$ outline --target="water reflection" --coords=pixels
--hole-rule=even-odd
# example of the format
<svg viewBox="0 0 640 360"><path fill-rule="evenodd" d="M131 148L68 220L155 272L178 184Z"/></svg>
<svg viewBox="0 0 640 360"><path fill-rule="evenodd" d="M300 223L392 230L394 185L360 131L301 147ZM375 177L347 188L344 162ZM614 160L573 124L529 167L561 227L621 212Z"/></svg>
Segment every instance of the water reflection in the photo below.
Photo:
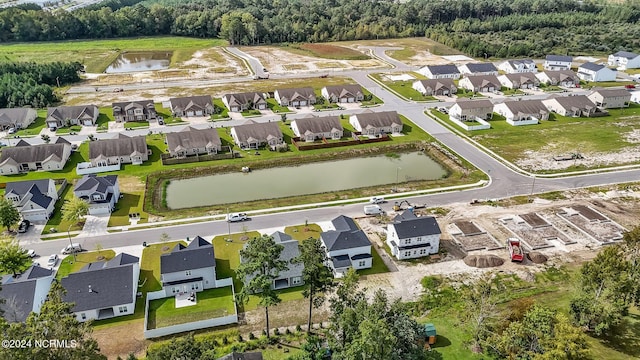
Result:
<svg viewBox="0 0 640 360"><path fill-rule="evenodd" d="M170 61L172 56L172 52L159 52L128 52L120 54L112 64L106 69L105 73L119 73L143 71L167 69L170 65Z"/></svg>

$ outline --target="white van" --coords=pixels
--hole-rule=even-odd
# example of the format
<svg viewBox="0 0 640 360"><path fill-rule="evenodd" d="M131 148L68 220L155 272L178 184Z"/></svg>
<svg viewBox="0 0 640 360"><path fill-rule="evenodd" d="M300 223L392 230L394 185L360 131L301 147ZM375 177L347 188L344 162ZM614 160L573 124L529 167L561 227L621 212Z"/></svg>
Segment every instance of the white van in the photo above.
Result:
<svg viewBox="0 0 640 360"><path fill-rule="evenodd" d="M367 215L381 215L385 213L383 209L378 205L368 205L364 206L364 214Z"/></svg>
<svg viewBox="0 0 640 360"><path fill-rule="evenodd" d="M70 254L73 252L81 252L82 250L82 248L80 244L78 243L75 243L68 245L64 248L61 251L62 254Z"/></svg>

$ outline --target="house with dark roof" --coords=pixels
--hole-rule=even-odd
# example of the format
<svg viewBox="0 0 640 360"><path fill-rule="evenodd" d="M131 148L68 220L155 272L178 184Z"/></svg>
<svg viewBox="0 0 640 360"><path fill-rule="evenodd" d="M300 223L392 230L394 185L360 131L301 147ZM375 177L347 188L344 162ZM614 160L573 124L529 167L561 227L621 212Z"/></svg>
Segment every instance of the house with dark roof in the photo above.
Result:
<svg viewBox="0 0 640 360"><path fill-rule="evenodd" d="M74 185L74 195L88 202L90 215L108 214L115 210L115 205L118 201L120 197L119 184L117 175L97 176L94 173L89 175L85 175Z"/></svg>
<svg viewBox="0 0 640 360"><path fill-rule="evenodd" d="M160 266L162 289L165 293L165 297L191 292L199 292L205 289L216 288L216 265L214 249L211 243L197 235L187 246L181 244L177 244L170 253L161 255L160 260Z"/></svg>
<svg viewBox="0 0 640 360"><path fill-rule="evenodd" d="M277 122L265 122L259 123L252 120L249 120L243 124L232 127L231 131L231 135L237 145L242 149L257 149L265 145L271 147L272 149L284 143L282 132Z"/></svg>
<svg viewBox="0 0 640 360"><path fill-rule="evenodd" d="M468 76L464 78L459 81L459 87L475 92L495 92L500 90L501 84L496 75L474 75L472 76Z"/></svg>
<svg viewBox="0 0 640 360"><path fill-rule="evenodd" d="M217 130L213 128L197 129L189 126L178 132L171 132L166 134L166 141L169 153L173 157L181 158L192 155L215 154L221 151L222 144Z"/></svg>
<svg viewBox="0 0 640 360"><path fill-rule="evenodd" d="M470 63L459 65L458 68L463 75L491 75L498 76L498 70L493 63L487 62L482 62L480 63Z"/></svg>
<svg viewBox="0 0 640 360"><path fill-rule="evenodd" d="M44 179L40 180L33 180L10 182L6 184L5 193L5 198L13 204L20 213L23 219L31 221L45 221L50 218L54 210L55 204L58 198L58 195L54 180L50 179Z"/></svg>
<svg viewBox="0 0 640 360"><path fill-rule="evenodd" d="M548 120L549 115L549 111L541 100L522 100L518 101L507 101L494 105L494 112L498 113L506 118L506 122L514 126L537 124L542 120Z"/></svg>
<svg viewBox="0 0 640 360"><path fill-rule="evenodd" d="M5 175L16 174L31 171L54 171L63 169L71 153L71 144L63 138L59 136L54 143L32 145L24 140L20 140L14 147L4 147L0 156L0 174Z"/></svg>
<svg viewBox="0 0 640 360"><path fill-rule="evenodd" d="M143 122L156 119L157 115L153 100L138 100L140 101L123 102L113 103L112 106L114 118L116 122Z"/></svg>
<svg viewBox="0 0 640 360"><path fill-rule="evenodd" d="M295 107L308 106L312 105L316 103L316 96L313 88L309 87L302 88L298 88L276 89L274 93L274 99L282 106L293 106Z"/></svg>
<svg viewBox="0 0 640 360"><path fill-rule="evenodd" d="M294 263L291 261L300 255L299 242L289 235L278 231L270 235L276 244L283 246L279 259L286 262L289 270L279 272L277 279L274 279L271 287L274 289L281 289L303 285L302 274L305 266L301 263ZM254 276L248 276L248 281ZM241 256L239 261L244 262ZM248 244L245 244L244 246L245 250Z"/></svg>
<svg viewBox="0 0 640 360"><path fill-rule="evenodd" d="M362 89L360 85L354 84L343 84L345 85L326 86L321 89L321 94L328 102L333 103L350 103L359 102L364 100L364 94Z"/></svg>
<svg viewBox="0 0 640 360"><path fill-rule="evenodd" d="M205 116L210 115L215 113L215 108L212 101L212 97L209 95L203 95L201 96L196 96L177 98L170 98L169 101L171 112L174 117L184 117Z"/></svg>
<svg viewBox="0 0 640 360"><path fill-rule="evenodd" d="M449 114L450 118L460 121L475 121L476 119L487 120L492 118L493 114L493 103L489 100L484 99L482 100L461 100L456 102L449 110Z"/></svg>
<svg viewBox="0 0 640 360"><path fill-rule="evenodd" d="M561 70L557 71L544 71L536 74L536 76L540 82L549 85L567 87L572 88L579 84L580 80L575 72L568 70Z"/></svg>
<svg viewBox="0 0 640 360"><path fill-rule="evenodd" d="M586 95L579 95L577 96L560 96L548 99L542 101L549 111L551 111L563 116L572 117L588 117L592 116L596 113L597 107Z"/></svg>
<svg viewBox="0 0 640 360"><path fill-rule="evenodd" d="M395 217L392 223L388 224L386 233L387 237L386 242L390 249L393 256L400 260L416 258L427 256L431 254L437 254L439 250L439 246L441 231L435 217L429 216L425 216L417 217L411 210L407 210Z"/></svg>
<svg viewBox="0 0 640 360"><path fill-rule="evenodd" d="M571 56L557 55L547 55L543 64L544 70L553 71L570 70L572 63L573 59Z"/></svg>
<svg viewBox="0 0 640 360"><path fill-rule="evenodd" d="M114 139L101 139L89 142L89 158L91 165L95 167L116 165L119 164L128 164L139 165L148 160L148 150L145 136L140 136L130 137L120 133Z"/></svg>
<svg viewBox="0 0 640 360"><path fill-rule="evenodd" d="M531 72L526 72L522 73L512 73L499 76L498 79L502 85L510 89L531 89L536 87L539 85L539 81L535 74Z"/></svg>
<svg viewBox="0 0 640 360"><path fill-rule="evenodd" d="M50 129L69 126L73 125L94 126L99 115L98 107L94 105L86 105L84 106L72 106L50 107L47 110L47 115L45 122Z"/></svg>
<svg viewBox="0 0 640 360"><path fill-rule="evenodd" d="M258 352L235 352L235 351L231 353L217 359L218 360L263 360L263 356L262 353Z"/></svg>
<svg viewBox="0 0 640 360"><path fill-rule="evenodd" d="M28 127L37 117L37 110L30 108L5 108L0 110L0 129L5 130L12 128L17 129L23 129Z"/></svg>
<svg viewBox="0 0 640 360"><path fill-rule="evenodd" d="M503 62L498 65L498 69L503 71L508 74L518 73L533 72L533 73L537 72L537 68L535 62L530 59L520 59L516 60L507 60Z"/></svg>
<svg viewBox="0 0 640 360"><path fill-rule="evenodd" d="M598 64L592 62L588 62L579 66L578 69L577 75L581 80L595 82L611 81L615 81L617 75L616 71L610 69L604 65Z"/></svg>
<svg viewBox="0 0 640 360"><path fill-rule="evenodd" d="M313 116L306 118L298 119L291 121L291 128L295 135L307 142L312 142L318 139L331 139L338 140L343 137L344 131L343 127L338 116L317 117Z"/></svg>
<svg viewBox="0 0 640 360"><path fill-rule="evenodd" d="M245 93L226 94L221 98L225 106L232 112L240 112L253 109L260 110L266 110L268 106L263 94L256 92L249 92Z"/></svg>
<svg viewBox="0 0 640 360"><path fill-rule="evenodd" d="M320 233L320 239L327 254L330 260L329 266L331 267L336 277L342 277L350 267L356 270L371 268L372 266L371 243L365 233L360 229L352 218L342 215L335 218L331 221L334 229Z"/></svg>
<svg viewBox="0 0 640 360"><path fill-rule="evenodd" d="M366 111L362 113L351 115L348 122L353 126L355 130L359 132L363 135L372 136L378 136L382 134L398 134L402 133L403 127L403 123L396 111L390 111L378 112Z"/></svg>
<svg viewBox="0 0 640 360"><path fill-rule="evenodd" d="M624 89L598 88L591 92L587 97L601 109L620 108L628 107L631 100L631 94L628 90Z"/></svg>
<svg viewBox="0 0 640 360"><path fill-rule="evenodd" d="M608 56L608 65L616 67L619 70L625 70L629 69L640 68L640 55L631 52L625 51L619 51L615 53Z"/></svg>
<svg viewBox="0 0 640 360"><path fill-rule="evenodd" d="M457 88L455 84L451 78L444 78L440 79L436 79L418 80L413 82L412 87L415 90L426 96L450 96L456 94Z"/></svg>
<svg viewBox="0 0 640 360"><path fill-rule="evenodd" d="M9 275L4 275L0 280L0 307L3 316L7 322L24 322L31 312L39 313L42 305L46 299L52 283L54 279L55 271L51 269L46 269L34 264L23 273L17 276Z"/></svg>
<svg viewBox="0 0 640 360"><path fill-rule="evenodd" d="M139 258L122 252L110 260L89 263L80 270L72 273L61 279L61 284L66 291L63 301L74 304L72 310L78 321L82 322L94 319L98 320L134 314L140 269Z"/></svg>
<svg viewBox="0 0 640 360"><path fill-rule="evenodd" d="M444 65L429 65L425 66L418 70L418 74L419 73L425 76L430 79L441 79L446 78L455 79L459 79L461 74L456 65L450 64Z"/></svg>

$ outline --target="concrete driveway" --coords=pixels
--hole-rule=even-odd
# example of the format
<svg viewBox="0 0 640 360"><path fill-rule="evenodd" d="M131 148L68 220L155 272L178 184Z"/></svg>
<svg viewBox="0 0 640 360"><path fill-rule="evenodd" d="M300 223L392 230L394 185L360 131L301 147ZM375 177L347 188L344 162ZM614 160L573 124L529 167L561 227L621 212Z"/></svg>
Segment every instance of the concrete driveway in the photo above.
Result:
<svg viewBox="0 0 640 360"><path fill-rule="evenodd" d="M45 222L32 222L26 233L17 233L16 238L21 246L25 248L32 244L41 242L40 236L46 224Z"/></svg>
<svg viewBox="0 0 640 360"><path fill-rule="evenodd" d="M91 237L99 235L103 235L107 234L107 227L110 216L110 214L105 214L101 215L87 215L86 218L85 224L79 236Z"/></svg>

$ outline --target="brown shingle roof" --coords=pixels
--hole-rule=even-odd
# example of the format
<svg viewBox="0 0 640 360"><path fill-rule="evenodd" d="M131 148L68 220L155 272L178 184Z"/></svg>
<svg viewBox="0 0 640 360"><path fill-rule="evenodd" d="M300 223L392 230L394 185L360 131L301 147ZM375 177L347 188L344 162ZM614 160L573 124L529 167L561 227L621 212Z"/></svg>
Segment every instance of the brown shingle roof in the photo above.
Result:
<svg viewBox="0 0 640 360"><path fill-rule="evenodd" d="M203 110L208 107L206 105L212 106L212 99L210 95L204 95L200 96L196 96L177 98L170 98L171 107L174 112L176 109L180 109L186 111L193 109L198 110Z"/></svg>
<svg viewBox="0 0 640 360"><path fill-rule="evenodd" d="M377 128L384 127L388 127L394 125L401 125L403 124L396 111L387 111L383 112L366 112L359 114L355 114L356 118L360 125L362 129L369 127L373 127Z"/></svg>
<svg viewBox="0 0 640 360"><path fill-rule="evenodd" d="M0 164L4 163L6 160L11 159L17 163L41 162L51 157L59 159L63 159L65 144L57 143L59 144L43 144L26 146L10 147L5 147L2 151L0 158Z"/></svg>
<svg viewBox="0 0 640 360"><path fill-rule="evenodd" d="M206 128L208 129L197 129L190 127L188 127L179 132L166 133L167 145L170 150L175 150L180 146L187 149L198 148L204 148L213 147L217 148L222 144L218 133L216 129Z"/></svg>
<svg viewBox="0 0 640 360"><path fill-rule="evenodd" d="M245 143L252 142L249 140L260 141L265 141L271 138L282 138L283 136L279 126L276 122L255 123L257 122L250 120L245 123L246 124L234 126L236 136L240 143Z"/></svg>
<svg viewBox="0 0 640 360"><path fill-rule="evenodd" d="M335 129L342 131L344 130L341 124L338 116L329 116L325 117L314 117L298 119L294 120L299 130L300 134L306 134L307 132L314 133L320 133L329 132Z"/></svg>
<svg viewBox="0 0 640 360"><path fill-rule="evenodd" d="M89 142L89 159L95 159L101 155L105 157L122 156L129 156L136 152L141 153L147 153L147 145L145 136L129 137L120 133L116 139L103 139Z"/></svg>

